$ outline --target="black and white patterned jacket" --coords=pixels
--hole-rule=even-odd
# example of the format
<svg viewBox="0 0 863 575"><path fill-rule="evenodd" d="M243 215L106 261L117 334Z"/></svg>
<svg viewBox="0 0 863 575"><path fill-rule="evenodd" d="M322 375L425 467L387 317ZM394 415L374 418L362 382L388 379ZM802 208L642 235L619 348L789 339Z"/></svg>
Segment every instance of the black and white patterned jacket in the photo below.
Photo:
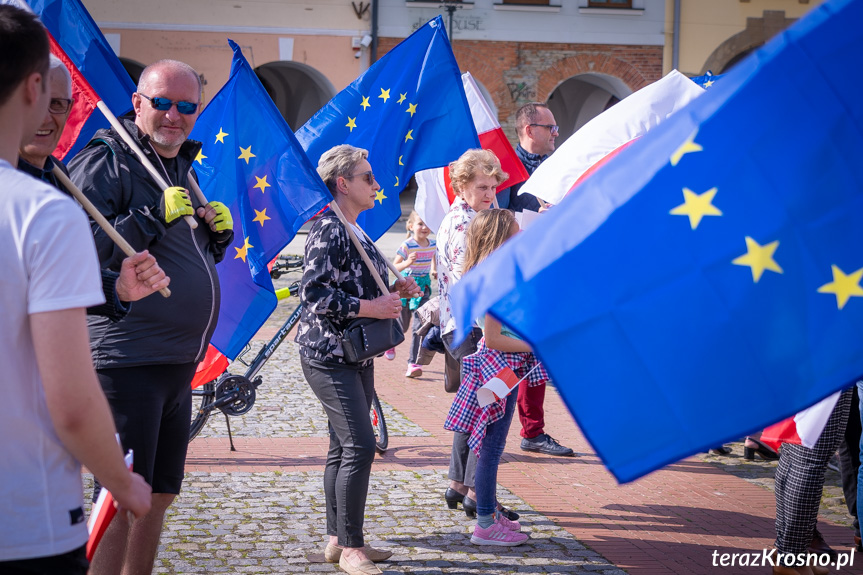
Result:
<svg viewBox="0 0 863 575"><path fill-rule="evenodd" d="M341 343L341 332L351 320L357 317L360 307L360 299L370 300L383 295L350 239L344 226L330 210L313 224L305 244L304 268L300 292L302 308L296 341L300 346L302 356L321 361L345 363ZM366 251L382 278L388 279L388 270L386 262L377 250L373 248L366 238L359 237L366 247Z"/></svg>

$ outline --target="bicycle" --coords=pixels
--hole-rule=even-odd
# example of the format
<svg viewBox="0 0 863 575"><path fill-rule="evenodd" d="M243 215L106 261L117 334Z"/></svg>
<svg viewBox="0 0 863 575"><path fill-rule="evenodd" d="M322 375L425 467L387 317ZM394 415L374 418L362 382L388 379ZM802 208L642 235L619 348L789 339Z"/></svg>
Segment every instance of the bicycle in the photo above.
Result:
<svg viewBox="0 0 863 575"><path fill-rule="evenodd" d="M281 344L299 320L302 305L298 305L270 341L261 348L250 364L242 358L251 351L251 346L247 344L243 351L238 355L237 360L249 367L243 375L233 374L226 370L219 377L192 390L193 404L189 443L202 431L212 411L219 409L225 416L231 451L236 451L232 439L230 417L243 415L253 408L258 388L264 381L258 373ZM385 419L377 393L375 391L370 409L370 417L375 434L377 453L384 454L388 446L388 433ZM300 269L302 265L302 258L298 256L280 256L273 266L271 273L272 279L278 279L284 274ZM279 301L298 294L300 283L295 281L288 287L279 289L275 292Z"/></svg>

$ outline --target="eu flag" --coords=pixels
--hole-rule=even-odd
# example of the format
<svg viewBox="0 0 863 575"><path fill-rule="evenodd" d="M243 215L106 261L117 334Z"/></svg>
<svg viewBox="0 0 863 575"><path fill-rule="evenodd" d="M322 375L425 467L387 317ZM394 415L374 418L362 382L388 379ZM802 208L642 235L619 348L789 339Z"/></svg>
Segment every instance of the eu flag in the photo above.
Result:
<svg viewBox="0 0 863 575"><path fill-rule="evenodd" d="M314 115L296 134L311 160L315 165L324 152L338 144L348 144L369 150L369 161L380 186L375 207L360 214L358 224L374 239L379 238L401 215L399 193L416 171L444 166L455 160L468 149L481 147L466 98L459 69L439 16L426 24L388 53Z"/></svg>
<svg viewBox="0 0 863 575"><path fill-rule="evenodd" d="M863 0L830 0L733 69L720 82L611 160L532 226L463 277L453 290L456 321L462 327L487 311L526 337L549 369L571 413L610 471L621 481L629 481L669 463L742 436L792 414L854 381L863 371L863 225L863 106L859 106L863 78L851 73L863 43Z"/></svg>
<svg viewBox="0 0 863 575"><path fill-rule="evenodd" d="M243 55L238 45L228 40L234 52L230 79L201 114L191 136L203 142L203 147L195 161L201 187L208 199L222 202L230 207L234 223L234 239L218 269L222 303L219 320L212 341L213 345L232 360L263 324L275 308L277 301L267 265L291 240L301 226L332 199L329 192Z"/></svg>

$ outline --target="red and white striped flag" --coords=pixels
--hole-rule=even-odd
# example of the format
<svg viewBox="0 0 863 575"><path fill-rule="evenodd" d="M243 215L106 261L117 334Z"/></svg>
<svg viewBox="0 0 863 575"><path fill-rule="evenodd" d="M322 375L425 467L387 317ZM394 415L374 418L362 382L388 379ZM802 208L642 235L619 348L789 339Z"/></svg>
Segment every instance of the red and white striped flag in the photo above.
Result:
<svg viewBox="0 0 863 575"><path fill-rule="evenodd" d="M477 390L477 399L480 407L485 407L505 397L518 385L521 380L509 367L504 367L492 378Z"/></svg>
<svg viewBox="0 0 863 575"><path fill-rule="evenodd" d="M502 190L527 180L528 174L505 135L498 122L468 71L461 76L473 120L482 148L494 152L500 161L504 172L508 173L510 178L501 184L497 189ZM455 197L451 186L448 168L438 168L420 171L416 175L418 189L414 208L433 232L437 232L443 219Z"/></svg>
<svg viewBox="0 0 863 575"><path fill-rule="evenodd" d="M820 437L827 422L835 407L841 392L837 392L791 417L768 427L763 431L760 440L778 452L782 443L802 445L811 449Z"/></svg>
<svg viewBox="0 0 863 575"><path fill-rule="evenodd" d="M581 181L628 144L665 120L692 100L702 94L705 90L674 69L663 78L639 90L591 120L566 140L549 158L544 161L520 190L518 194L529 193L556 205Z"/></svg>
<svg viewBox="0 0 863 575"><path fill-rule="evenodd" d="M113 497L109 491L103 487L100 492L96 502L93 506L88 523L89 537L86 546L86 556L88 561L92 561L96 548L104 535L107 529L117 512L117 508ZM130 471L133 465L133 452L130 450L125 457L125 463Z"/></svg>

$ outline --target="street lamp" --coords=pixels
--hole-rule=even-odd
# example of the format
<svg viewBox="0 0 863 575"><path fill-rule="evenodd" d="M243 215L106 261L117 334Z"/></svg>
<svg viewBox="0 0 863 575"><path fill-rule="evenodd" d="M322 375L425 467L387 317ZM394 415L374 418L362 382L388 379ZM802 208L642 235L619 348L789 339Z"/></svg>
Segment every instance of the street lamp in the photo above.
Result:
<svg viewBox="0 0 863 575"><path fill-rule="evenodd" d="M441 0L440 6L446 10L448 14L448 31L451 42L453 39L453 16L455 11L463 7L461 0Z"/></svg>

